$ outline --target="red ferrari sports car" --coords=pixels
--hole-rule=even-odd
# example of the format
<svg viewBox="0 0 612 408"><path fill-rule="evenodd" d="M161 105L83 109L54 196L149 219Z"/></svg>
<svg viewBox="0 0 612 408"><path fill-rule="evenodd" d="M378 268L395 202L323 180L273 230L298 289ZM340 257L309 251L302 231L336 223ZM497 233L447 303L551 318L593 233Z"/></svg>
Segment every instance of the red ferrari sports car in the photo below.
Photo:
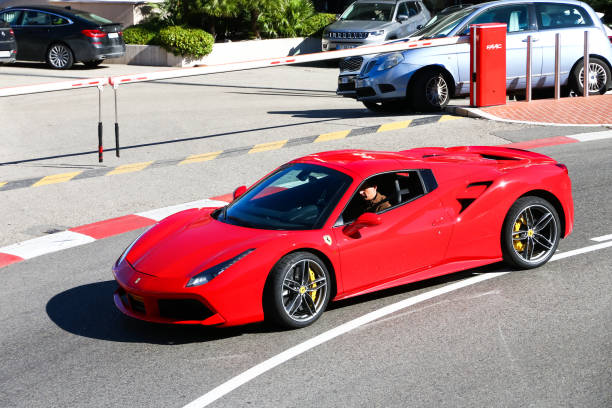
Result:
<svg viewBox="0 0 612 408"><path fill-rule="evenodd" d="M329 302L504 260L515 268L534 268L546 263L555 252L560 239L572 231L574 214L570 180L566 166L542 154L502 147L455 147L451 148L422 148L396 152L349 150L325 152L302 157L279 167L248 189L240 186L234 193L234 200L224 207L185 210L164 219L145 232L128 247L114 265L113 272L119 286L114 298L116 306L127 315L152 322L228 326L268 320L289 328L305 327L318 319ZM376 190L375 208L365 202L366 190L372 187Z"/></svg>

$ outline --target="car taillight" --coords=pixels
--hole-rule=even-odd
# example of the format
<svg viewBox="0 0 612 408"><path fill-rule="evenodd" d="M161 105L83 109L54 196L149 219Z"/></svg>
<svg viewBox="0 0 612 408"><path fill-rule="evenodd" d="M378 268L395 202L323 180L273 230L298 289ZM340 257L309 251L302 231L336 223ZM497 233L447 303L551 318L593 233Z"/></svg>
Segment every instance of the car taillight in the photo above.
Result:
<svg viewBox="0 0 612 408"><path fill-rule="evenodd" d="M124 34L122 33L124 32L120 31L118 32L119 36L122 36ZM612 42L612 38L611 36L611 40Z"/></svg>
<svg viewBox="0 0 612 408"><path fill-rule="evenodd" d="M86 36L92 38L99 38L104 37L108 34L104 32L96 29L97 30L82 30L81 32Z"/></svg>
<svg viewBox="0 0 612 408"><path fill-rule="evenodd" d="M9 33L12 35L14 35L14 32L12 28L10 30L9 28Z"/></svg>

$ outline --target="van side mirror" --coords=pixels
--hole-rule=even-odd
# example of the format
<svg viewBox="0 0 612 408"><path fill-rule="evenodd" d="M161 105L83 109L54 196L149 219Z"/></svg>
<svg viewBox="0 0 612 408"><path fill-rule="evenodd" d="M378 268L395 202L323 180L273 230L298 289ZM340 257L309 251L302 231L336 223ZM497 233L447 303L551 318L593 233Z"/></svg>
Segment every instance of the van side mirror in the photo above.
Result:
<svg viewBox="0 0 612 408"><path fill-rule="evenodd" d="M236 199L246 192L247 188L243 185L236 188L233 193L233 197L234 201Z"/></svg>
<svg viewBox="0 0 612 408"><path fill-rule="evenodd" d="M374 213L366 212L358 217L354 222L348 225L343 228L343 233L349 236L353 236L357 234L360 229L373 226L380 225L382 221L380 216Z"/></svg>
<svg viewBox="0 0 612 408"><path fill-rule="evenodd" d="M407 15L403 14L399 14L396 19L398 22L402 23L408 20L410 18Z"/></svg>

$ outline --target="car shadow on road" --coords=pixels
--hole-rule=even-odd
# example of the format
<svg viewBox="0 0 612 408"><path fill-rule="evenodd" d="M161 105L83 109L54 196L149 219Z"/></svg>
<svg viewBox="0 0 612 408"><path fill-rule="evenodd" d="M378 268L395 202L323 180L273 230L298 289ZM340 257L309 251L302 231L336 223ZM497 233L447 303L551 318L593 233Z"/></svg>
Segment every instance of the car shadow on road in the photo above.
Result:
<svg viewBox="0 0 612 408"><path fill-rule="evenodd" d="M113 295L117 285L115 281L105 281L79 286L60 293L50 299L46 306L47 315L60 328L70 333L80 336L108 341L130 343L145 343L165 345L200 343L234 337L249 333L264 333L274 331L272 328L262 323L228 328L220 328L200 326L155 324L141 321L124 316L115 306L113 300Z"/></svg>
<svg viewBox="0 0 612 408"><path fill-rule="evenodd" d="M450 284L473 277L477 275L492 273L509 272L513 271L503 262L498 263L487 265L480 267L457 272L429 279L391 288L330 303L327 310L332 310L346 307L365 302L387 298L399 295L416 295L423 291L433 289L437 286Z"/></svg>

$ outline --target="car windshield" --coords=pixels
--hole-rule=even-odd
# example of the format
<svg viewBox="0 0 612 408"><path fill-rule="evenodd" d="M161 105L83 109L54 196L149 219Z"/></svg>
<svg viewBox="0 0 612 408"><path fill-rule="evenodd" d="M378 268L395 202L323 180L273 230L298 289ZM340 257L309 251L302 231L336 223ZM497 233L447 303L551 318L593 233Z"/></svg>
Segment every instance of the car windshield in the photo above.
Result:
<svg viewBox="0 0 612 408"><path fill-rule="evenodd" d="M378 21L390 21L392 18L395 4L389 3L358 3L354 3L341 15L340 20Z"/></svg>
<svg viewBox="0 0 612 408"><path fill-rule="evenodd" d="M419 31L412 34L412 37L421 37L422 39L446 37L450 32L463 22L464 18L474 11L474 7L468 7L449 14L439 17L431 24L426 24L426 26Z"/></svg>
<svg viewBox="0 0 612 408"><path fill-rule="evenodd" d="M215 216L219 221L250 228L282 230L308 230L321 228L352 181L351 177L343 173L326 167L309 164L298 163L284 166L249 190L228 206L217 212Z"/></svg>
<svg viewBox="0 0 612 408"><path fill-rule="evenodd" d="M97 24L112 24L112 21L94 14L92 13L85 12L81 11L71 10L72 13L90 22Z"/></svg>

